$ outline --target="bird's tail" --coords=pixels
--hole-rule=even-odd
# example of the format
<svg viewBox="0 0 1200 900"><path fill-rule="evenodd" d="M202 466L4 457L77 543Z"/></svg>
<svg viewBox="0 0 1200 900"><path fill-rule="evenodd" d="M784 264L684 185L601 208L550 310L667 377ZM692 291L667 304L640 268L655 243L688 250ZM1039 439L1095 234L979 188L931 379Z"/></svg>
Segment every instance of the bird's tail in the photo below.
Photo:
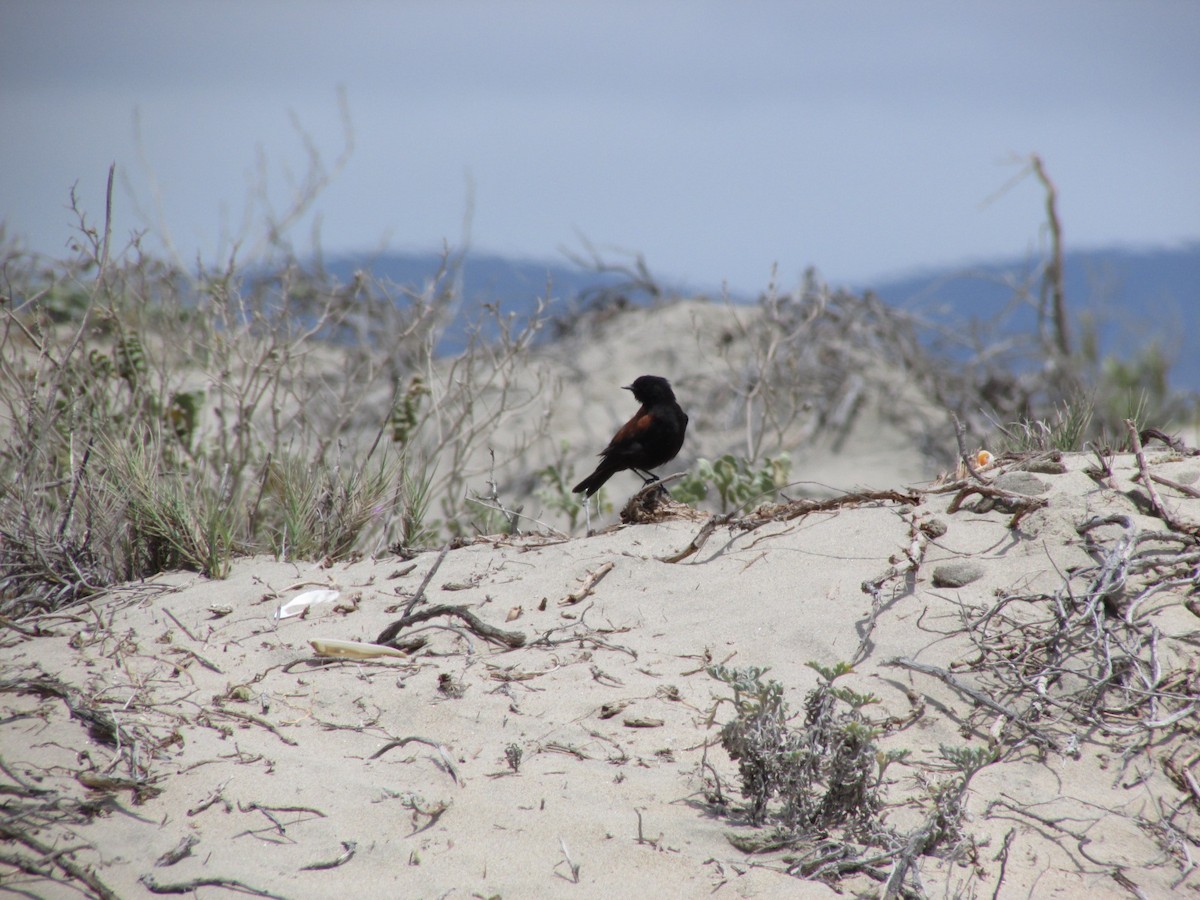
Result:
<svg viewBox="0 0 1200 900"><path fill-rule="evenodd" d="M601 465L589 476L583 480L572 489L573 493L584 493L586 497L590 497L598 491L615 472Z"/></svg>

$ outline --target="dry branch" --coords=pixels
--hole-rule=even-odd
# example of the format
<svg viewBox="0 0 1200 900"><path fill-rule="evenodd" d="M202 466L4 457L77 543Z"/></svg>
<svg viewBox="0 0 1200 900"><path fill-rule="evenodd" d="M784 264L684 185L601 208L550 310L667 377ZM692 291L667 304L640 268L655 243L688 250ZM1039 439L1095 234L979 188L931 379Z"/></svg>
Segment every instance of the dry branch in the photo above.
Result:
<svg viewBox="0 0 1200 900"><path fill-rule="evenodd" d="M436 750L446 767L448 772L456 784L460 782L456 769L453 764L449 750L441 742L419 736L409 736L404 738L392 740L367 758L373 760L379 758L391 750L401 747L413 742L421 743Z"/></svg>
<svg viewBox="0 0 1200 900"><path fill-rule="evenodd" d="M741 530L750 531L769 523L790 521L812 513L831 512L872 503L920 504L922 499L919 493L890 490L866 490L847 494L840 497L820 500L801 498L778 503L765 503L758 507L752 514L735 519L737 511L709 518L685 548L675 554L659 558L662 562L675 563L680 562L699 551L719 526L727 525Z"/></svg>
<svg viewBox="0 0 1200 900"><path fill-rule="evenodd" d="M1200 535L1200 525L1182 522L1165 506L1154 486L1156 479L1150 472L1139 433L1133 420L1126 420L1126 426L1139 468L1141 482L1148 495L1153 513L1175 531L1192 535Z"/></svg>
<svg viewBox="0 0 1200 900"><path fill-rule="evenodd" d="M1186 456L1195 456L1200 455L1200 449L1189 447L1182 439L1168 435L1160 429L1154 428L1144 428L1138 434L1139 440L1144 445L1153 439L1157 439L1177 453Z"/></svg>
<svg viewBox="0 0 1200 900"><path fill-rule="evenodd" d="M901 657L896 657L885 661L883 665L905 668L935 677L955 690L976 702L1004 716L1011 721L1020 726L1039 742L1051 747L1057 747L1056 742L1042 731L1027 723L1018 712L1002 704L976 689L964 684L946 669Z"/></svg>
<svg viewBox="0 0 1200 900"><path fill-rule="evenodd" d="M81 865L70 858L70 853L44 843L29 833L26 827L0 822L0 839L19 843L40 854L41 859L33 860L18 854L6 854L3 861L33 875L54 879L45 871L50 863L68 877L86 886L99 900L120 900L120 896L106 885L90 866Z"/></svg>
<svg viewBox="0 0 1200 900"><path fill-rule="evenodd" d="M614 567L614 563L610 561L604 564L594 572L590 573L581 588L567 595L564 599L559 601L559 606L574 605L587 598L594 590L596 586Z"/></svg>
<svg viewBox="0 0 1200 900"><path fill-rule="evenodd" d="M1057 189L1046 172L1042 159L1037 153L1030 156L1031 169L1045 190L1047 221L1051 236L1051 259L1046 268L1042 289L1042 304L1041 315L1045 316L1045 307L1049 304L1054 326L1054 346L1063 360L1070 357L1070 347L1064 286L1065 276L1063 252L1062 227L1057 208Z"/></svg>
<svg viewBox="0 0 1200 900"><path fill-rule="evenodd" d="M1011 529L1015 529L1023 518L1030 513L1048 506L1048 502L1045 498L1033 497L1004 490L987 483L976 483L964 484L960 482L940 488L939 492L959 490L947 508L949 515L958 511L967 498L975 494L993 501L1004 509L1014 513L1007 526Z"/></svg>
<svg viewBox="0 0 1200 900"><path fill-rule="evenodd" d="M918 493L892 490L867 490L848 493L840 497L819 500L813 499L795 499L776 504L763 504L749 516L734 521L733 525L741 529L750 530L772 522L788 521L813 513L837 511L872 503L891 503L916 505L921 503L921 497Z"/></svg>
<svg viewBox="0 0 1200 900"><path fill-rule="evenodd" d="M527 639L523 633L503 630L484 622L465 605L440 604L405 616L387 626L373 642L385 646L393 646L400 632L411 625L441 616L454 616L465 622L469 629L485 640L511 648L523 647Z"/></svg>
<svg viewBox="0 0 1200 900"><path fill-rule="evenodd" d="M251 886L237 879L217 877L199 877L185 882L167 883L158 883L150 873L139 877L139 882L150 892L156 894L191 894L203 887L219 887L242 893L279 900L289 900L285 896Z"/></svg>
<svg viewBox="0 0 1200 900"><path fill-rule="evenodd" d="M271 732L284 743L290 746L297 746L297 741L281 733L277 726L263 718L252 714L220 707L216 707L210 710L210 714L227 717L259 726Z"/></svg>
<svg viewBox="0 0 1200 900"><path fill-rule="evenodd" d="M309 864L301 867L300 871L310 871L325 870L339 867L349 861L356 854L357 844L355 841L342 841L342 846L344 852L334 859Z"/></svg>
<svg viewBox="0 0 1200 900"><path fill-rule="evenodd" d="M0 681L0 692L9 692L57 697L63 700L73 717L86 723L92 737L114 747L120 746L131 747L135 742L135 738L122 728L112 716L87 704L82 692L55 677L42 673L35 679L12 679Z"/></svg>
<svg viewBox="0 0 1200 900"><path fill-rule="evenodd" d="M424 577L417 590L410 599L404 611L402 618L407 618L411 613L414 607L423 599L424 593L436 572L440 567L450 549L450 545L448 544L442 548L434 562ZM377 643L387 643L381 640Z"/></svg>
<svg viewBox="0 0 1200 900"><path fill-rule="evenodd" d="M727 524L732 519L732 514L710 518L684 549L675 554L659 558L661 562L678 563L699 551L711 536L719 525Z"/></svg>

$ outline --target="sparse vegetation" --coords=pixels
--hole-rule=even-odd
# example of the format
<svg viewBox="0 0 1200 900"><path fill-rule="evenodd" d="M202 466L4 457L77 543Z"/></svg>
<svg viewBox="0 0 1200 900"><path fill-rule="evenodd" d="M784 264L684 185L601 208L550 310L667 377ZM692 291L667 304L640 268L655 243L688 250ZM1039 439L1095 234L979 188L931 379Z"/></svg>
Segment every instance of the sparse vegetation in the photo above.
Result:
<svg viewBox="0 0 1200 900"><path fill-rule="evenodd" d="M343 285L286 260L267 271L237 268L187 273L145 255L137 238L119 253L78 208L78 256L51 265L4 247L5 298L0 333L0 612L7 615L54 607L151 573L181 566L222 578L236 554L265 552L296 559L339 559L355 552L423 547L443 533L469 535L480 510L467 504L466 485L486 472L479 460L489 451L517 460L545 426L528 413L548 393L544 377L529 355L543 319L536 315L520 327L496 308L486 311L464 353L443 360L434 349L456 299L455 259L447 255L442 269L420 287L379 284L362 275ZM517 416L525 422L522 438L505 446L491 446L496 427Z"/></svg>
<svg viewBox="0 0 1200 900"><path fill-rule="evenodd" d="M997 752L987 747L941 747L941 755L952 771L950 778L918 778L925 788L925 813L918 827L903 833L887 822L889 803L884 789L886 772L895 764L906 764L911 753L904 749L881 750L877 742L884 731L864 714L879 698L834 683L854 671L848 663L825 666L810 661L821 680L805 699L803 720L796 726L783 696L783 686L774 680L763 681L764 668L711 666L707 673L733 688L734 715L720 730L720 744L737 764L749 823L770 828L757 834L730 834L731 843L748 852L789 849L800 853L786 858L790 874L834 884L854 874L865 874L885 884L885 896L923 895L918 881L907 883L915 860L925 854L958 860L973 849L972 839L961 830L966 814L965 797L973 775L997 759Z"/></svg>
<svg viewBox="0 0 1200 900"><path fill-rule="evenodd" d="M749 802L748 817L753 824L773 823L797 835L845 825L856 831L872 831L878 824L876 816L882 804L879 788L887 765L904 756L881 754L875 742L880 733L867 719L863 710L879 698L834 685L835 681L853 670L844 664L828 668L809 663L821 676L821 682L806 697L803 724L797 729L790 724L791 716L780 682L761 678L767 670L753 666L734 669L714 665L707 674L733 689L734 716L720 730L720 742L739 767L743 794Z"/></svg>
<svg viewBox="0 0 1200 900"><path fill-rule="evenodd" d="M758 466L754 466L746 459L727 454L713 461L701 458L673 491L674 498L682 503L697 504L707 498L710 488L715 488L720 499L720 512L726 513L752 501L769 499L789 482L790 460L785 452L777 456L764 458Z"/></svg>

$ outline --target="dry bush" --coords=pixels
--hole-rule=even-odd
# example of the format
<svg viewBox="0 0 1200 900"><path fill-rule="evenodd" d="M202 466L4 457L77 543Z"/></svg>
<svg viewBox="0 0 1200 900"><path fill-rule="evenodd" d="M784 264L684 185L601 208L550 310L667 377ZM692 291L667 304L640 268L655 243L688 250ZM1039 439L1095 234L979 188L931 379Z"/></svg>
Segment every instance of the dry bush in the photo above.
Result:
<svg viewBox="0 0 1200 900"><path fill-rule="evenodd" d="M182 565L220 578L234 554L267 551L294 558L338 558L356 552L412 546L473 528L467 492L495 467L515 466L545 423L528 412L547 380L529 361L541 315L520 326L496 309L485 311L465 352L445 360L434 353L443 328L459 302L458 260L446 253L442 267L420 286L382 284L359 274L347 286L286 260L268 270L248 270L230 262L223 270L188 273L144 254L137 239L120 252L78 212L80 240L71 260L49 264L9 246L3 249L5 298L0 324L0 601L4 614L54 608L119 582ZM496 431L518 416L528 427L503 446L494 446ZM442 516L440 525L428 517L434 506Z"/></svg>
<svg viewBox="0 0 1200 900"><path fill-rule="evenodd" d="M927 435L941 426L940 417L932 418L904 393L911 386L922 388L938 368L918 343L914 321L869 293L861 296L827 287L811 269L798 289L782 294L773 284L759 301L760 314L748 325L738 324L753 354L728 378L738 415L743 420L747 458L775 455L790 444L823 440L838 448L844 442L867 403L888 414L892 425L925 438L920 442L930 447Z"/></svg>
<svg viewBox="0 0 1200 900"><path fill-rule="evenodd" d="M845 662L829 667L809 662L822 679L806 696L803 718L791 715L780 683L763 679L764 668L711 666L707 673L733 689L734 716L720 728L720 744L738 765L747 822L769 830L728 835L733 844L747 853L786 849L794 852L784 858L789 874L834 885L860 874L884 884L884 896L924 896L915 866L922 855L960 859L974 852L974 840L962 830L966 815L965 800L972 778L998 756L986 748L941 747L941 759L948 764L948 777L929 779L923 775L926 797L906 800L903 805L919 807L923 814L916 827L902 833L888 823L888 815L900 805L886 797L885 776L892 764L907 764L908 750L881 750L877 742L883 732L882 724L870 721L864 710L879 698L834 685L836 680L854 670Z"/></svg>

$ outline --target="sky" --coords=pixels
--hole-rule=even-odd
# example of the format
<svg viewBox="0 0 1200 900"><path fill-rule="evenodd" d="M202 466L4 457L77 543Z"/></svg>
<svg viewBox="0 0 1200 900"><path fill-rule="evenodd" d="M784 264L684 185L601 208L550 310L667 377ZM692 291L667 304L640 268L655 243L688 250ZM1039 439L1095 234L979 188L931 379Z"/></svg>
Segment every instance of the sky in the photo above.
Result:
<svg viewBox="0 0 1200 900"><path fill-rule="evenodd" d="M1026 169L1030 153L1039 154L1057 187L1066 248L1172 246L1200 239L1200 7L1193 0L942 2L563 2L384 2L377 0L259 2L0 1L0 222L30 250L63 257L75 232L69 200L72 185L91 224L103 223L106 171L115 162L114 235L121 241L145 230L144 246L191 265L252 258L266 247L267 222L284 218L318 160L325 183L284 237L300 254L428 250L445 245L548 261L593 246L611 260L640 252L655 274L699 287L757 291L773 277L792 285L809 265L833 282L854 283L939 266L1030 255L1045 247L1044 194Z"/></svg>

